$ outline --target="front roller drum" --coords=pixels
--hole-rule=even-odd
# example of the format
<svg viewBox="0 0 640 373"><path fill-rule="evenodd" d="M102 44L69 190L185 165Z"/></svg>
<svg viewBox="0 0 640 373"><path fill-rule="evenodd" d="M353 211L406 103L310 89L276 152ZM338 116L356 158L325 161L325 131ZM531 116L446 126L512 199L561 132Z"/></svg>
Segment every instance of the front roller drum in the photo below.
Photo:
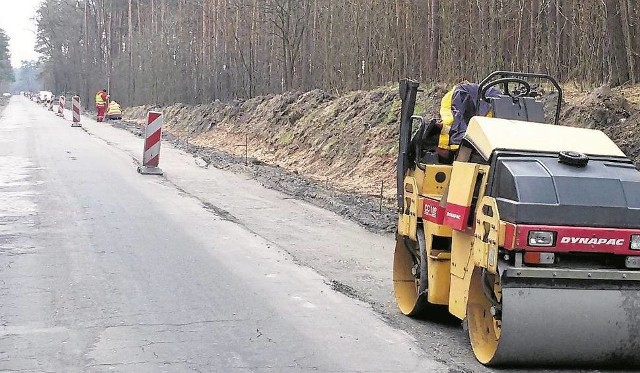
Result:
<svg viewBox="0 0 640 373"><path fill-rule="evenodd" d="M393 276L394 292L397 304L401 312L408 316L419 316L424 314L428 306L427 283L427 267L425 255L420 255L419 247L422 243L412 241L405 237L401 236L397 236L394 254L393 269ZM424 235L422 229L418 227L417 235L419 240L424 241Z"/></svg>
<svg viewBox="0 0 640 373"><path fill-rule="evenodd" d="M589 281L577 281L558 280L549 285L541 286L540 281L533 279L503 286L490 274L488 286L483 287L483 280L480 269L475 269L469 293L467 321L469 335L475 356L482 363L488 365L523 365L527 364L576 366L611 365L640 366L640 290L631 286L620 286L609 284L603 288ZM487 298L488 287L495 291ZM500 307L495 306L495 300L500 300Z"/></svg>

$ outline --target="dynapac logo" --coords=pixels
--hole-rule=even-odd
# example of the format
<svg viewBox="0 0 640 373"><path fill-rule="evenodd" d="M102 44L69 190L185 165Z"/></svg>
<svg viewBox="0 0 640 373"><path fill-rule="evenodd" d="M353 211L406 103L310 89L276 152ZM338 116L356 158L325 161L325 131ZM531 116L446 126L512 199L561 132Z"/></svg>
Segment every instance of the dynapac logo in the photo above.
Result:
<svg viewBox="0 0 640 373"><path fill-rule="evenodd" d="M566 244L570 243L573 244L598 245L623 246L626 239L613 239L590 237L573 237L567 236L561 238L560 241L561 243Z"/></svg>
<svg viewBox="0 0 640 373"><path fill-rule="evenodd" d="M457 214L447 211L446 214L447 217L457 220L461 220L461 216L458 214Z"/></svg>

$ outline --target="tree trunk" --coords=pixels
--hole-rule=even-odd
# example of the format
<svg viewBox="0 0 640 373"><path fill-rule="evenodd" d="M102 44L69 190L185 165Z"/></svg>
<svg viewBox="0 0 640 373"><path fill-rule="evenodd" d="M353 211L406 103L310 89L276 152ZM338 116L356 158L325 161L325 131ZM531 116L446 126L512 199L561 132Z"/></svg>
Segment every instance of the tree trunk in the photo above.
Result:
<svg viewBox="0 0 640 373"><path fill-rule="evenodd" d="M607 45L609 72L609 84L613 87L621 85L629 81L629 65L627 59L624 40L621 36L623 32L619 0L605 0L606 10L606 20L608 41Z"/></svg>
<svg viewBox="0 0 640 373"><path fill-rule="evenodd" d="M432 77L438 77L438 59L440 42L441 32L440 0L431 0L431 31L429 63L430 67L429 69Z"/></svg>

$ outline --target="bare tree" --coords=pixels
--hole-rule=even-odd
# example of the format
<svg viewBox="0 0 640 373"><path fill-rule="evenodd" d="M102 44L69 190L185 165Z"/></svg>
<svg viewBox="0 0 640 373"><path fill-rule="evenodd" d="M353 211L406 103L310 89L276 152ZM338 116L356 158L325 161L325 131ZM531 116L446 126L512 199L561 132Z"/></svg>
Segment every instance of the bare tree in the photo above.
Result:
<svg viewBox="0 0 640 373"><path fill-rule="evenodd" d="M622 28L622 21L619 1L615 0L605 0L606 8L606 21L608 32L607 54L609 55L608 61L609 71L609 85L616 86L626 83L629 79L629 66L625 50L624 39L619 36L623 35Z"/></svg>

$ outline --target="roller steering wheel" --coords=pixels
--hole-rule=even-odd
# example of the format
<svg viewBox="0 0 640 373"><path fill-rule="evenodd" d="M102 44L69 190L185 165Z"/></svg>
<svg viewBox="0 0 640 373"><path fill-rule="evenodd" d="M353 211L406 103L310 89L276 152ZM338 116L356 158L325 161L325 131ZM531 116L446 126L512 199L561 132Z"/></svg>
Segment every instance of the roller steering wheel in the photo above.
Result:
<svg viewBox="0 0 640 373"><path fill-rule="evenodd" d="M522 97L528 96L532 92L531 87L529 83L523 79L511 77L507 77L494 80L490 82L482 88L480 94L482 100L488 103L490 102L486 95L487 91L492 87L502 84L504 84L505 90L505 94L511 97L514 101ZM515 83L519 85L518 89L512 92L508 88L509 83Z"/></svg>

